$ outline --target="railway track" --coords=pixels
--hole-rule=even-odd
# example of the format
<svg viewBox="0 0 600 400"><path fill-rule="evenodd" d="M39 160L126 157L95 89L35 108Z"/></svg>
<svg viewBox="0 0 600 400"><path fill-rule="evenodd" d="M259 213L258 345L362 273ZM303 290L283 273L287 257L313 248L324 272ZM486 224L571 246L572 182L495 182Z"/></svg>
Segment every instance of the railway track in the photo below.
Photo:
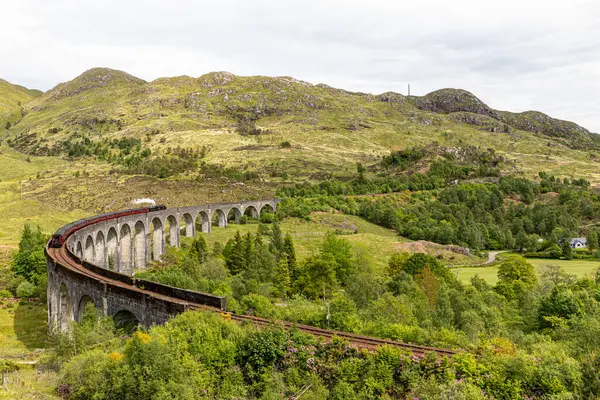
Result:
<svg viewBox="0 0 600 400"><path fill-rule="evenodd" d="M416 345L409 344L391 340L372 337L339 331L321 328L302 324L298 324L286 321L275 321L287 329L295 328L305 333L328 340L337 337L345 340L358 349L376 350L377 346L388 345L401 348L409 351L418 356L422 356L429 352L434 352L441 356L450 356L456 353L453 350ZM231 319L243 323L245 322L261 326L268 326L273 324L272 321L259 317L231 314Z"/></svg>
<svg viewBox="0 0 600 400"><path fill-rule="evenodd" d="M241 315L225 312L217 308L193 303L130 285L120 281L102 276L90 271L70 256L65 245L59 248L47 248L47 254L59 264L87 277L115 286L171 302L180 304L191 310L208 311L225 314L227 318L240 323L248 323L261 327L271 326L274 321L258 317ZM376 350L378 346L388 345L404 349L418 356L422 356L429 352L433 352L441 356L450 356L456 353L452 350L432 347L408 344L400 342L326 329L283 321L276 321L286 329L294 328L311 335L322 338L327 341L335 337L339 337L358 349Z"/></svg>

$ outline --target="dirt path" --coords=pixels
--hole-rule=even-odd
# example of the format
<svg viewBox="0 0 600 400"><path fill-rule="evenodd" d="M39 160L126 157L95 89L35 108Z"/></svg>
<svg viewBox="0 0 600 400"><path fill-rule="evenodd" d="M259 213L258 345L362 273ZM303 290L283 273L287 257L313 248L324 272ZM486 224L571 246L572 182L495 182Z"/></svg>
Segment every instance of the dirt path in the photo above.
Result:
<svg viewBox="0 0 600 400"><path fill-rule="evenodd" d="M481 264L479 265L489 265L495 262L498 254L506 252L506 250L502 250L504 251L490 251L488 254L488 261Z"/></svg>

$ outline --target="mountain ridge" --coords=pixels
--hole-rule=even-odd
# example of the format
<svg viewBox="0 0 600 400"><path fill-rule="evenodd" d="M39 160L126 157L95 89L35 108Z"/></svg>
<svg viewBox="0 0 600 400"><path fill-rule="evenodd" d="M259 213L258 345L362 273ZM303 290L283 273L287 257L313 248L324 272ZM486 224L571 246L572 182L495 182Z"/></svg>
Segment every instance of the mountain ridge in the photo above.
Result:
<svg viewBox="0 0 600 400"><path fill-rule="evenodd" d="M512 112L493 109L472 93L464 89L442 88L421 96L407 96L391 91L377 94L349 91L345 89L333 87L323 83L314 84L296 79L289 76L243 76L224 71L216 71L203 74L197 78L187 75L168 77L160 77L148 82L123 71L104 67L96 67L85 71L71 80L58 84L46 92L29 89L18 85L10 84L28 91L37 91L39 97L50 97L56 99L77 94L81 92L114 83L131 83L135 85L151 84L149 85L170 84L174 82L186 82L189 87L198 82L201 86L207 87L207 78L212 78L215 85L224 85L238 78L264 78L301 84L307 87L317 87L349 95L372 97L384 102L397 103L404 103L407 98L411 98L417 108L438 113L450 114L456 112L469 112L490 117L512 125L519 129L542 133L547 133L540 125L550 125L557 122L569 124L572 128L583 134L591 134L592 132L574 122L554 118L540 111L530 110L519 112ZM537 120L538 124L517 121L519 117L525 117L528 121ZM1 79L5 83L10 83Z"/></svg>
<svg viewBox="0 0 600 400"><path fill-rule="evenodd" d="M437 90L422 96L407 96L392 92L377 94L353 92L323 84L313 84L290 77L240 76L224 71L209 72L196 78L191 76L161 77L148 82L122 71L105 68L92 68L23 105L24 116L10 129L8 139L17 150L36 155L58 155L65 151L65 145L85 137L92 142L130 137L142 138L155 155L163 153L169 144L184 147L207 146L211 148L208 160L229 165L247 164L246 168L258 168L266 162L273 169L290 168L289 157L295 169L303 169L310 151L318 153L317 169L337 171L357 162L372 163L391 150L435 142L451 146L470 145L493 147L515 158L529 157L528 163L537 165L561 156L579 160L598 159L595 152L600 146L600 136L572 122L558 120L539 112L514 113L496 110L466 90L449 88ZM279 141L293 144L286 151L266 152L259 149L277 149ZM257 129L251 128L249 136L237 130L239 123L257 125ZM569 149L591 153L570 153Z"/></svg>

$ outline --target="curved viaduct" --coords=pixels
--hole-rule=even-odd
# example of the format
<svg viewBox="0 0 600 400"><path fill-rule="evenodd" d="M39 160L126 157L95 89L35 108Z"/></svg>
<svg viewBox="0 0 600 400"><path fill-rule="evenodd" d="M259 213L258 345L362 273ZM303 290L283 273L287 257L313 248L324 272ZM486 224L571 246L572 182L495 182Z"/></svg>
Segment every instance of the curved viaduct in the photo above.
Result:
<svg viewBox="0 0 600 400"><path fill-rule="evenodd" d="M224 298L170 287L133 278L134 271L145 269L150 261L157 260L166 252L166 243L178 247L180 243L180 235L195 237L198 231L210 233L213 223L226 228L230 219L238 222L243 214L258 218L263 210L276 211L278 199L268 199L235 203L222 203L169 209L108 219L79 229L65 239L65 244L59 249L47 247L48 301L48 320L50 331L66 331L70 321L79 320L87 303L92 302L105 315L114 317L123 316L135 319L145 325L164 323L169 317L201 304L225 309Z"/></svg>
<svg viewBox="0 0 600 400"><path fill-rule="evenodd" d="M45 248L47 261L48 291L48 322L50 332L67 331L72 321L79 321L87 304L92 303L106 316L112 316L116 321L130 319L147 326L164 323L171 317L188 310L203 309L215 312L226 311L225 297L181 289L133 277L134 270L144 269L150 261L159 259L165 253L167 241L172 246L180 246L180 234L193 238L198 231L209 233L213 223L225 228L230 220L239 221L243 214L258 217L264 209L276 211L278 199L234 203L225 203L151 211L150 209L132 210L90 218L81 226L79 220L58 248L50 245ZM357 348L374 349L384 344L400 347L420 355L435 351L439 356L455 354L450 350L414 345L280 321L285 328L295 327L305 332L328 340L335 335L347 340ZM262 318L226 313L227 317L239 322L246 322L264 326L272 322Z"/></svg>

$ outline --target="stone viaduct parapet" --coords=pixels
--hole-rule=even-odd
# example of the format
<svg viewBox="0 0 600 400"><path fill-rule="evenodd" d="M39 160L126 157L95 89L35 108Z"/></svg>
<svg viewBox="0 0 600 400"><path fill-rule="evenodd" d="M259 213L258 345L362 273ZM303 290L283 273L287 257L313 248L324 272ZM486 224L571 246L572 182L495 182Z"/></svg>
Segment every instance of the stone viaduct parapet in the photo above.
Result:
<svg viewBox="0 0 600 400"><path fill-rule="evenodd" d="M148 294L136 287L136 279L132 278L134 271L145 269L149 262L160 259L165 252L167 244L180 247L180 236L195 237L198 232L210 233L213 224L226 228L229 221L239 222L243 214L258 218L263 210L276 211L278 199L269 199L234 203L221 203L168 209L106 220L80 229L66 239L67 252L79 263L96 272L95 276L83 273L50 256L51 251L47 248L48 270L48 318L50 330L67 330L70 321L79 320L87 303L92 302L105 315L114 317L125 316L145 325L163 323L170 317L186 310L184 302L168 297L172 295L180 299L199 299L203 294L148 282L145 286L151 286L158 292ZM113 284L111 278L127 284ZM98 273L106 278L98 278Z"/></svg>
<svg viewBox="0 0 600 400"><path fill-rule="evenodd" d="M277 200L248 201L237 203L221 203L198 206L176 208L119 218L92 225L78 231L68 239L67 245L72 252L80 258L96 265L130 275L136 270L144 269L150 261L159 259L165 253L167 241L169 245L179 247L181 231L185 231L184 236L195 237L198 231L210 234L213 222L220 227L226 227L229 220L239 221L244 213L257 218L265 208L275 211Z"/></svg>

